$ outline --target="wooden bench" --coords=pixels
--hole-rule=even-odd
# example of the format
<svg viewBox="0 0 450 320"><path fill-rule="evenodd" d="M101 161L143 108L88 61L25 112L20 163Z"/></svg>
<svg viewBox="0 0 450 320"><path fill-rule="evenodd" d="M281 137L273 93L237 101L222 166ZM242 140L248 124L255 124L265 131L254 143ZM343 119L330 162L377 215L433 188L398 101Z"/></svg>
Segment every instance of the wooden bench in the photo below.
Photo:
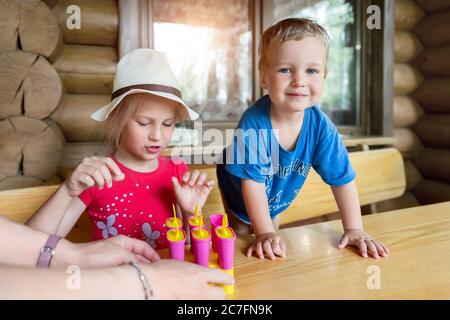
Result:
<svg viewBox="0 0 450 320"><path fill-rule="evenodd" d="M357 176L356 181L361 205L369 204L398 197L404 193L406 184L402 157L396 149L389 148L376 150L353 152L349 153L352 164ZM317 173L311 170L306 182L299 195L292 204L281 216L281 225L286 224L338 211L330 187L323 182ZM20 223L25 223L37 209L55 192L59 185L54 185L10 190L0 192L0 215ZM91 236L91 225L87 214L83 213L76 225L69 235L67 239L77 242L89 241ZM207 214L224 211L218 187L215 187L211 193L203 210ZM217 181L215 170L215 166L199 166L204 170Z"/></svg>

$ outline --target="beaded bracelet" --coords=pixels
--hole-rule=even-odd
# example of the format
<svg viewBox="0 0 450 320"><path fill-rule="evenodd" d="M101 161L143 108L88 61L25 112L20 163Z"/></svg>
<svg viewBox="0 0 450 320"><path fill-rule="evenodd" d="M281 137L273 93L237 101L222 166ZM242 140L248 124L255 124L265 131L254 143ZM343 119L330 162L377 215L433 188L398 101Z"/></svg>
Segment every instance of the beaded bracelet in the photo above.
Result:
<svg viewBox="0 0 450 320"><path fill-rule="evenodd" d="M152 288L149 284L148 280L146 276L142 270L136 263L132 262L128 263L135 268L137 270L139 278L142 284L145 296L145 300L149 300L149 298L153 298L154 293Z"/></svg>

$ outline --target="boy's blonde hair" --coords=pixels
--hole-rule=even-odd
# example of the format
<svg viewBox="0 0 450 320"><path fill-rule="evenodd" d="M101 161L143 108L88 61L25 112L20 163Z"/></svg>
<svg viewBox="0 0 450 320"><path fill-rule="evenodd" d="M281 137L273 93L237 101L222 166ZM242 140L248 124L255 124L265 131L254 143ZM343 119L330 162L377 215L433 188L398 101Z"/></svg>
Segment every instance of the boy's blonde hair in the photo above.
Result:
<svg viewBox="0 0 450 320"><path fill-rule="evenodd" d="M326 62L328 55L330 40L330 38L325 28L312 19L304 18L289 18L278 22L263 32L259 46L259 62L258 67L261 74L264 72L268 64L268 58L269 49L272 44L280 45L289 40L301 40L309 36L315 36L322 40L326 48L325 65L325 74L326 72Z"/></svg>

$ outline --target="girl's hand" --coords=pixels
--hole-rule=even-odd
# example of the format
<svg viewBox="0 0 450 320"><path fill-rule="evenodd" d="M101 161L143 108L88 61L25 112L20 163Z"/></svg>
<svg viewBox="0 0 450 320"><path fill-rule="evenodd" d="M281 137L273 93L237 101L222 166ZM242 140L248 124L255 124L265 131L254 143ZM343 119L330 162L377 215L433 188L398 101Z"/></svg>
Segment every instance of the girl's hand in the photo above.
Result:
<svg viewBox="0 0 450 320"><path fill-rule="evenodd" d="M65 182L71 196L74 197L78 196L85 190L97 184L100 190L106 185L109 189L112 185L113 180L119 181L124 179L125 176L115 162L110 157L100 157L92 156L94 157L84 158L71 175Z"/></svg>
<svg viewBox="0 0 450 320"><path fill-rule="evenodd" d="M182 210L190 214L193 214L195 210L195 207L198 203L198 208L201 209L206 201L207 197L214 186L214 180L206 180L207 176L206 172L201 172L198 170L194 170L192 173L188 171L183 175L181 185L176 177L172 177L172 181L173 183L176 200L180 206Z"/></svg>
<svg viewBox="0 0 450 320"><path fill-rule="evenodd" d="M275 260L275 256L284 257L286 256L286 246L284 242L281 237L276 235L276 233L266 233L256 237L255 242L248 248L247 253L247 257L251 257L254 251L260 259L264 259L264 254L266 254L271 260Z"/></svg>
<svg viewBox="0 0 450 320"><path fill-rule="evenodd" d="M388 248L382 243L374 239L364 231L357 229L350 229L345 231L342 237L338 246L339 249L342 249L349 245L357 247L364 258L368 258L368 253L377 260L381 257L386 258L390 253Z"/></svg>

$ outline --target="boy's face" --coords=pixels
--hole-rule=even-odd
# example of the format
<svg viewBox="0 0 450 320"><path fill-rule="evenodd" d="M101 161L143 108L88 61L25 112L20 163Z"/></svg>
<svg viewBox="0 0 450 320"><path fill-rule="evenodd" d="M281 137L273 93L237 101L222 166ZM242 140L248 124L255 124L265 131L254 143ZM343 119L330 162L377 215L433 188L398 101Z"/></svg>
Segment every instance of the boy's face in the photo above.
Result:
<svg viewBox="0 0 450 320"><path fill-rule="evenodd" d="M307 37L301 40L289 40L279 45L271 45L269 49L268 62L265 70L261 75L261 79L262 87L267 89L273 106L279 111L288 112L298 112L319 103L324 89L325 81L325 64L326 48L322 41L316 37Z"/></svg>
<svg viewBox="0 0 450 320"><path fill-rule="evenodd" d="M144 100L134 116L128 121L123 130L120 141L120 148L124 151L138 160L155 160L163 149L169 144L177 119L177 103L164 98L149 94L140 94L139 98Z"/></svg>

